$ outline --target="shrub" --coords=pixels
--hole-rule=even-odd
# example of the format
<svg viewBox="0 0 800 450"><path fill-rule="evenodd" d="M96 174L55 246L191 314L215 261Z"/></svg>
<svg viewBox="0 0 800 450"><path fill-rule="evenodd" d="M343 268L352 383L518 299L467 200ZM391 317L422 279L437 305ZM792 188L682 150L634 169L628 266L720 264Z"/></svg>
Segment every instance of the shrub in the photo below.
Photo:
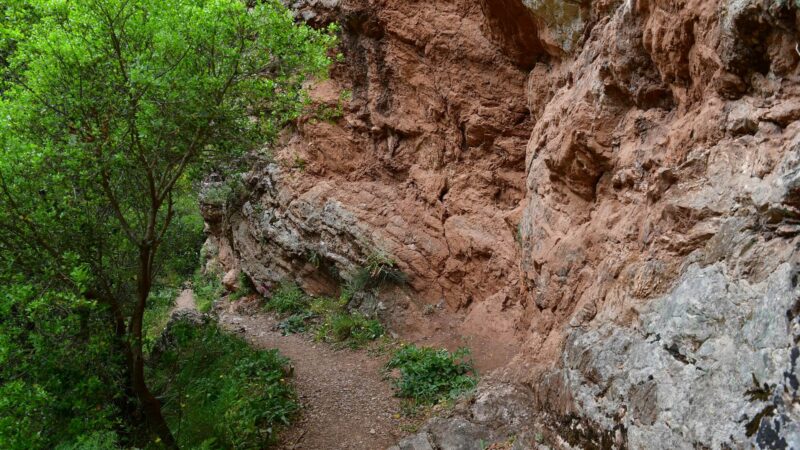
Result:
<svg viewBox="0 0 800 450"><path fill-rule="evenodd" d="M324 104L310 105L306 109L305 114L309 116L309 121L313 123L320 121L331 123L335 123L344 116L344 106L352 99L352 91L348 90L342 90L335 105Z"/></svg>
<svg viewBox="0 0 800 450"><path fill-rule="evenodd" d="M284 335L307 331L312 325L316 327L316 339L325 342L345 344L351 348L359 348L370 342L384 335L384 328L378 320L370 319L359 313L351 313L347 311L348 298L344 296L338 299L323 297L314 298L307 295L295 284L287 283L282 283L266 305L266 309L289 316L279 323L278 327Z"/></svg>
<svg viewBox="0 0 800 450"><path fill-rule="evenodd" d="M242 203L248 194L247 188L243 181L242 174L236 174L231 175L221 182L215 183L210 183L204 186L201 191L201 202L205 204L217 207L230 206L237 206Z"/></svg>
<svg viewBox="0 0 800 450"><path fill-rule="evenodd" d="M152 292L148 300L148 305L143 317L145 334L144 339L144 348L146 352L150 352L154 344L157 340L166 326L169 320L169 315L179 291L173 288L163 288Z"/></svg>
<svg viewBox="0 0 800 450"><path fill-rule="evenodd" d="M328 297L318 297L311 300L308 308L310 312L320 317L326 317L335 314L344 310L348 302L348 298L342 298L336 299Z"/></svg>
<svg viewBox="0 0 800 450"><path fill-rule="evenodd" d="M152 370L155 390L161 398L165 416L181 447L192 448L213 443L213 448L262 448L275 442L279 430L289 422L298 409L294 392L286 381L288 360L274 350L256 350L238 337L222 332L216 324L208 322L200 325L181 321L170 327L172 345L159 357Z"/></svg>
<svg viewBox="0 0 800 450"><path fill-rule="evenodd" d="M307 328L307 322L315 316L308 312L304 313L299 313L291 315L279 323L278 327L281 331L283 335L306 332Z"/></svg>
<svg viewBox="0 0 800 450"><path fill-rule="evenodd" d="M303 291L295 284L284 282L278 288L272 295L266 305L266 309L277 312L281 314L291 314L303 312L307 309L309 303L309 299Z"/></svg>
<svg viewBox="0 0 800 450"><path fill-rule="evenodd" d="M197 195L189 192L192 186L181 186L181 192L175 197L175 217L172 224L168 229L157 258L161 269L157 275L157 286L178 286L191 276L197 267L201 257L200 251L206 238L204 231L204 220L200 212Z"/></svg>
<svg viewBox="0 0 800 450"><path fill-rule="evenodd" d="M108 435L121 428L117 421L124 403L117 393L117 386L125 379L124 361L108 317L111 313L102 306L69 292L39 290L30 285L11 282L0 284L0 449L50 449L66 443L79 443L93 433ZM138 430L127 428L133 438Z"/></svg>
<svg viewBox="0 0 800 450"><path fill-rule="evenodd" d="M444 349L436 349L428 347L418 347L414 345L405 345L396 351L392 358L387 364L387 369L399 369L400 375L392 381L399 397L411 399L418 403L427 404L432 404L445 399L453 399L473 389L477 383L477 375L472 362L469 358L469 349L463 348L451 353Z"/></svg>
<svg viewBox="0 0 800 450"><path fill-rule="evenodd" d="M370 341L373 341L384 335L384 331L383 327L379 321L373 319L369 319L358 313L351 313L340 312L328 316L323 322L318 329L317 335L318 339L329 342L343 343L352 348L357 348L361 347Z"/></svg>
<svg viewBox="0 0 800 450"><path fill-rule="evenodd" d="M193 278L192 285L194 293L196 305L199 311L204 313L210 311L214 301L222 297L224 292L224 287L218 277L214 274L209 273L204 274L198 269Z"/></svg>
<svg viewBox="0 0 800 450"><path fill-rule="evenodd" d="M400 284L407 282L407 276L398 268L395 260L389 256L382 252L374 252L368 256L363 267L358 269L346 286L347 295L351 295L352 293L375 288L385 283Z"/></svg>
<svg viewBox="0 0 800 450"><path fill-rule="evenodd" d="M120 448L118 441L118 437L116 433L112 431L96 431L78 438L72 442L59 445L55 450L106 450Z"/></svg>

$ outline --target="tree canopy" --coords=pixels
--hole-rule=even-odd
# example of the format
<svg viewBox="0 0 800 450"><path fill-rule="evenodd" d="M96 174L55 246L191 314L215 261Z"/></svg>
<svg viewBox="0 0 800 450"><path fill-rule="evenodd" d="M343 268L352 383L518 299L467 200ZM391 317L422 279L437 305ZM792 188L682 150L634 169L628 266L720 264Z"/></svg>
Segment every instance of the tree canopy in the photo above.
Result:
<svg viewBox="0 0 800 450"><path fill-rule="evenodd" d="M159 265L177 215L176 201L206 168L225 163L269 142L286 123L301 112L305 99L302 85L311 77L324 76L331 61L329 54L335 42L335 27L320 31L295 22L291 13L276 0L262 1L251 7L241 0L32 0L8 2L0 10L6 19L0 27L0 282L9 287L1 293L3 312L24 322L2 321L2 326L27 329L26 334L0 328L0 362L14 354L15 373L0 371L0 389L22 389L37 382L22 368L31 353L14 353L39 335L31 333L28 307L32 302L55 317L72 320L75 307L94 319L98 313L109 320L105 328L85 322L71 323L65 332L91 335L101 329L118 340L113 346L128 378L118 395L134 395L151 428L168 447L175 445L143 377L142 319Z"/></svg>

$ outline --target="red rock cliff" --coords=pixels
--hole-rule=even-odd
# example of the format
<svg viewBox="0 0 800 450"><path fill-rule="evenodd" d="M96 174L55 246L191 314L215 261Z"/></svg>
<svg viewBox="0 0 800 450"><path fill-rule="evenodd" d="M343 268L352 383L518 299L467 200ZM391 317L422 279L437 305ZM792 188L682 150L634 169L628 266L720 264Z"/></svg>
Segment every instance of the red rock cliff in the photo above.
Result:
<svg viewBox="0 0 800 450"><path fill-rule="evenodd" d="M597 433L562 433L567 444L642 448L673 448L797 442L800 437L791 405L796 402L796 250L800 229L798 37L797 5L788 0L644 0L550 1L546 0L416 1L301 1L293 6L306 21L341 23L343 59L329 79L312 87L316 101L343 110L329 121L305 119L286 132L273 164L255 168L246 178L247 192L236 205L204 205L212 235L208 247L229 271L241 268L258 283L291 277L313 292L333 291L376 251L392 256L409 279L408 286L383 289L374 308L402 335L450 343L468 335L484 368L501 368L496 377L530 387L532 406L565 430L584 420ZM755 380L769 392L769 400L747 398Z"/></svg>

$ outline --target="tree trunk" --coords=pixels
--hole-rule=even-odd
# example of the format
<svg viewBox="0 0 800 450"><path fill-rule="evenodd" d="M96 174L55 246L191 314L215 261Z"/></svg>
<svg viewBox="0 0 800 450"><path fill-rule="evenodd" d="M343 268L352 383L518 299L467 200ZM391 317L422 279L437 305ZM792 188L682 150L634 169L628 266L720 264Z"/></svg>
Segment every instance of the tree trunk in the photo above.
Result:
<svg viewBox="0 0 800 450"><path fill-rule="evenodd" d="M149 425L152 431L156 433L166 447L172 449L178 449L177 444L163 416L160 403L150 391L147 386L144 374L144 364L142 334L143 316L148 298L152 285L152 270L153 258L155 250L151 245L146 244L139 247L140 260L138 277L137 300L131 323L132 384L133 389L141 403Z"/></svg>

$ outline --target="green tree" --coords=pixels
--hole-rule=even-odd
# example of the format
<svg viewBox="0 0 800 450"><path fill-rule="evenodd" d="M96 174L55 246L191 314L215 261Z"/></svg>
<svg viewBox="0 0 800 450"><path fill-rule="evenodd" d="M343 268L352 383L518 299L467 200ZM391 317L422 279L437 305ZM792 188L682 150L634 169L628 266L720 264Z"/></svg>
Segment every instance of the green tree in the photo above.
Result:
<svg viewBox="0 0 800 450"><path fill-rule="evenodd" d="M114 351L113 329L98 311L102 306L67 291L38 291L22 280L0 284L0 401L0 448L11 449L54 448L60 444L78 441L98 432L113 434L118 427L116 421L122 414L121 408L126 405L125 396L119 396L118 386L124 386L124 362L121 354Z"/></svg>
<svg viewBox="0 0 800 450"><path fill-rule="evenodd" d="M0 92L0 270L25 277L26 282L43 290L59 286L106 306L128 367L129 388L136 396L152 430L168 448L176 445L159 407L145 380L142 321L157 271L159 255L177 213L175 201L180 191L190 186L189 177L207 167L226 163L274 137L282 126L301 112L304 104L303 83L308 77L323 75L330 63L328 53L335 40L332 29L319 31L295 23L290 13L276 0L267 0L251 7L239 0L41 0L14 3L25 11L20 20L4 25L1 36L14 36L0 44L6 82Z"/></svg>

